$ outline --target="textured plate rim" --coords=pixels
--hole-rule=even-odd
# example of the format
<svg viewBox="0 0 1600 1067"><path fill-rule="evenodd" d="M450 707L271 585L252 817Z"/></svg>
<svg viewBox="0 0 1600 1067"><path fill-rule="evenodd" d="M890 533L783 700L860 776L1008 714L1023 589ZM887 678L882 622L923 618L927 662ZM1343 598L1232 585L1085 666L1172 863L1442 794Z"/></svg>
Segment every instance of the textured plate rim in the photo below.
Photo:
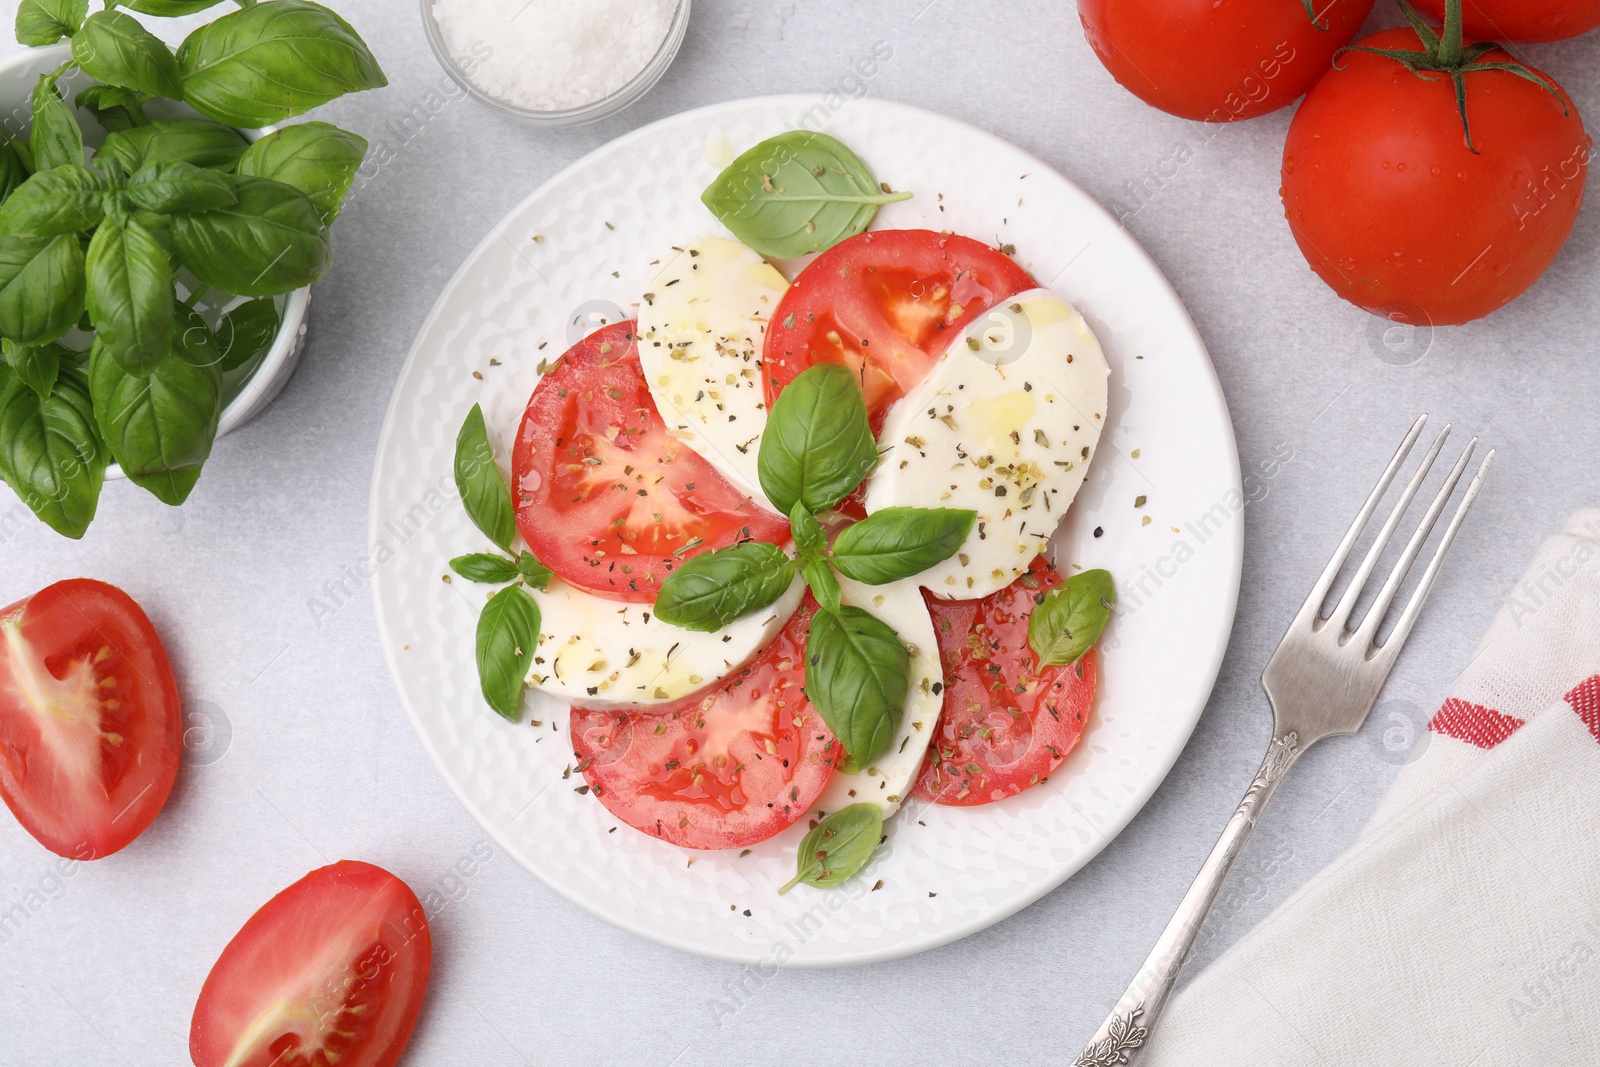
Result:
<svg viewBox="0 0 1600 1067"><path fill-rule="evenodd" d="M869 950L814 957L798 957L779 965L784 969L820 969L887 962L947 945L1004 921L1056 889L1100 854L1135 818L1166 779L1187 746L1213 691L1230 641L1242 582L1244 525L1242 509L1232 515L1216 536L1228 538L1226 604L1196 696L1173 726L1171 748L1145 786L1132 793L1096 843L1052 877L1043 878L1013 900L921 938ZM604 906L570 894L512 847L502 830L478 809L436 748L403 685L395 645L383 609L380 581L370 583L376 621L386 667L411 727L440 776L460 804L502 851L555 894L608 924L663 947L727 963L750 965L762 957L727 951L664 935ZM864 96L859 102L902 112L912 121L942 123L1026 157L1082 197L1086 210L1097 213L1123 235L1129 252L1144 264L1180 314L1180 328L1201 356L1208 400L1223 414L1225 455L1216 457L1231 477L1231 489L1242 496L1243 483L1231 413L1208 349L1179 295L1147 251L1102 205L1058 169L1020 146L963 120L902 102ZM401 388L421 354L422 341L444 312L448 298L481 254L501 241L498 220L451 275L420 324L395 380L377 441L368 512L368 541L377 539L381 528L379 504L383 458L397 429ZM596 147L543 182L501 217L509 218L586 166L594 155L623 148L654 133L660 127L743 108L792 107L802 111L824 101L822 94L763 95L720 102L665 116Z"/></svg>

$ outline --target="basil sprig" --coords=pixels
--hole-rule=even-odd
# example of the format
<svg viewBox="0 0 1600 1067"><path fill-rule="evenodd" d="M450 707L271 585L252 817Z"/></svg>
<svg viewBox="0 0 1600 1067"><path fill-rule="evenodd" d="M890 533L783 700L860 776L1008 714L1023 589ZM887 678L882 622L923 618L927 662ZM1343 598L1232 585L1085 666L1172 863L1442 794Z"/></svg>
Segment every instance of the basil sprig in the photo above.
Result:
<svg viewBox="0 0 1600 1067"><path fill-rule="evenodd" d="M1074 575L1049 592L1035 608L1029 620L1028 639L1040 666L1059 666L1077 663L1098 640L1110 617L1115 600L1114 586L1110 573L1096 568Z"/></svg>
<svg viewBox="0 0 1600 1067"><path fill-rule="evenodd" d="M89 389L82 371L74 365L63 365L48 397L42 397L7 367L0 367L0 476L44 522L66 537L81 538L94 516L107 462L106 451L96 432Z"/></svg>
<svg viewBox="0 0 1600 1067"><path fill-rule="evenodd" d="M820 888L830 888L851 878L870 860L882 837L883 815L880 806L870 803L859 803L845 808L822 820L802 840L797 855L797 872L794 878L779 889L780 896L801 883Z"/></svg>
<svg viewBox="0 0 1600 1067"><path fill-rule="evenodd" d="M846 146L828 134L796 129L762 141L729 164L702 194L702 202L745 244L767 257L790 258L828 249L842 240L864 231L882 204L911 198L911 192L892 193L881 188L866 165Z"/></svg>
<svg viewBox="0 0 1600 1067"><path fill-rule="evenodd" d="M518 721L521 694L534 659L541 622L538 605L524 587L546 590L554 574L528 550L511 555L478 552L457 556L448 562L453 571L469 581L491 584L511 583L492 596L480 615L476 635L476 657L481 691L492 709L510 721ZM480 405L474 404L458 432L453 471L464 508L475 526L508 554L516 532L515 516L509 489L495 461Z"/></svg>
<svg viewBox="0 0 1600 1067"><path fill-rule="evenodd" d="M828 549L828 531L816 517L847 497L876 466L878 455L861 389L854 375L844 366L820 363L797 376L774 402L760 444L758 474L768 498L788 514L795 545L794 559L770 543L748 542L706 553L687 561L663 581L656 605L657 618L689 629L710 632L772 604L786 591L797 568L820 608L811 621L807 644L807 696L853 760L866 765L884 752L898 731L908 684L909 654L892 628L863 609L845 604L837 572L864 584L879 585L911 577L955 554L970 532L977 516L971 510L889 508L843 530Z"/></svg>

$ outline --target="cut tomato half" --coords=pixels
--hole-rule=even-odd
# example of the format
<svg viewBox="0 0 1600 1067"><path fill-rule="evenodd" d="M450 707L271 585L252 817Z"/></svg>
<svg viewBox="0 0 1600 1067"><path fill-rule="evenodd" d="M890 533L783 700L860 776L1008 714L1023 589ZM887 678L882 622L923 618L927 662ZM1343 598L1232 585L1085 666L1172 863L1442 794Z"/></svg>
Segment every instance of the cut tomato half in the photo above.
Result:
<svg viewBox="0 0 1600 1067"><path fill-rule="evenodd" d="M1037 285L1008 255L970 238L926 230L870 231L844 240L819 256L796 277L772 318L764 346L763 371L769 407L789 382L812 365L825 362L849 365L859 375L874 430L889 407L919 382L952 341L974 319L1007 298Z"/></svg>
<svg viewBox="0 0 1600 1067"><path fill-rule="evenodd" d="M0 795L25 829L50 851L75 859L95 859L116 852L142 833L163 807L175 780L181 748L181 719L177 687L163 646L149 618L125 592L104 582L81 578L58 582L0 612Z"/></svg>
<svg viewBox="0 0 1600 1067"><path fill-rule="evenodd" d="M313 871L263 904L227 945L202 986L191 1023L190 1052L195 1067L390 1067L399 1059L418 1017L431 965L431 935L421 903L405 883L381 868L360 861L342 861Z"/></svg>
<svg viewBox="0 0 1600 1067"><path fill-rule="evenodd" d="M1074 747L1090 715L1096 683L1096 657L1092 649L1074 665L1039 667L1026 635L1033 608L1048 590L1061 582L1060 575L1040 556L1017 582L983 599L949 602L926 596L939 646L945 686L941 715L914 795L945 805L980 805L1013 796L1044 781Z"/></svg>
<svg viewBox="0 0 1600 1067"><path fill-rule="evenodd" d="M545 373L532 395L518 433L513 456L513 485L519 529L535 555L567 583L615 600L652 603L665 576L686 558L749 539L782 543L789 537L787 521L757 506L688 446L670 436L653 402L641 370L632 320L601 328L570 349Z"/></svg>
<svg viewBox="0 0 1600 1067"><path fill-rule="evenodd" d="M570 731L579 767L593 793L614 816L638 830L688 849L742 848L773 837L803 816L821 793L843 749L803 693L805 640L816 605L809 595L778 637L755 659L714 692L673 709L630 712L571 710Z"/></svg>

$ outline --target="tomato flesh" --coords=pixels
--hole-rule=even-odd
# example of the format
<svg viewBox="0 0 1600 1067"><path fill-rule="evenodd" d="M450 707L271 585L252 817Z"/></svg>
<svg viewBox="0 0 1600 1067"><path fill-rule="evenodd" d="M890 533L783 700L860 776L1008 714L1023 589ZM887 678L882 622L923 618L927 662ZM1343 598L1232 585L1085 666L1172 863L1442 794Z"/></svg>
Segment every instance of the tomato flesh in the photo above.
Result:
<svg viewBox="0 0 1600 1067"><path fill-rule="evenodd" d="M228 944L202 986L191 1024L190 1051L195 1067L391 1067L403 1051L419 1013L431 963L431 934L420 902L405 883L381 868L358 861L343 861L313 871L263 904Z"/></svg>
<svg viewBox="0 0 1600 1067"><path fill-rule="evenodd" d="M1011 797L1044 781L1076 744L1090 714L1096 683L1096 656L1092 649L1074 665L1039 667L1027 638L1028 621L1037 600L1062 580L1041 556L1013 585L979 600L949 602L925 595L938 639L945 689L941 715L914 795L945 805L972 806Z"/></svg>
<svg viewBox="0 0 1600 1067"><path fill-rule="evenodd" d="M634 828L686 849L742 848L773 837L801 817L821 794L842 749L804 694L804 645L816 603L808 596L785 628L755 660L709 695L685 701L674 709L626 712L571 709L570 731L579 767L593 793L612 814Z"/></svg>
<svg viewBox="0 0 1600 1067"><path fill-rule="evenodd" d="M1374 6L1373 0L1315 0L1320 29L1298 0L1081 0L1077 7L1088 41L1104 65L1120 84L1149 104L1180 117L1217 122L1249 119L1278 109L1294 101L1328 70L1335 52L1353 38Z"/></svg>
<svg viewBox="0 0 1600 1067"><path fill-rule="evenodd" d="M535 555L566 582L607 598L631 602L654 602L661 582L682 560L747 539L783 543L789 534L786 521L758 507L685 444L671 437L651 398L639 362L632 320L599 329L569 350L541 379L526 409L513 452L513 483L519 529Z"/></svg>
<svg viewBox="0 0 1600 1067"><path fill-rule="evenodd" d="M1464 80L1473 147L1468 146L1452 83L1439 75L1416 76L1396 61L1364 52L1350 52L1309 94L1291 123L1283 155L1282 198L1292 233L1313 270L1343 298L1375 314L1414 325L1454 325L1480 318L1507 304L1531 286L1553 262L1570 233L1582 203L1591 143L1575 106L1515 74L1493 70L1466 73ZM1416 50L1421 44L1414 30L1403 28L1374 34L1360 42L1364 47ZM1483 61L1510 62L1511 55L1492 50Z"/></svg>
<svg viewBox="0 0 1600 1067"><path fill-rule="evenodd" d="M1466 37L1470 40L1546 42L1573 38L1600 26L1600 0L1463 0L1463 24ZM1416 0L1415 7L1431 17L1435 26L1443 24L1445 0Z"/></svg>
<svg viewBox="0 0 1600 1067"><path fill-rule="evenodd" d="M106 583L82 578L59 582L0 612L0 795L26 830L53 853L76 859L96 859L118 851L143 832L161 810L175 780L181 748L181 716L176 684L163 646L148 617L126 593Z"/></svg>
<svg viewBox="0 0 1600 1067"><path fill-rule="evenodd" d="M1037 287L1031 278L1005 254L970 238L924 230L871 231L846 239L818 257L798 275L780 303L765 337L763 372L769 407L789 382L812 365L825 362L849 365L859 375L874 429L880 425L886 409L918 383L951 342L971 321L1010 296Z"/></svg>

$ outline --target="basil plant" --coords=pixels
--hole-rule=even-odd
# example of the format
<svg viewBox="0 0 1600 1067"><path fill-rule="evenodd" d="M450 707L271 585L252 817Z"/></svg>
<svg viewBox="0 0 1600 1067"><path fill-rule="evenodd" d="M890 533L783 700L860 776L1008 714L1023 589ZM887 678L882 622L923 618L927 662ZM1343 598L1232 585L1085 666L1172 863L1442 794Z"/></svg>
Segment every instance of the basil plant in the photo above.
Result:
<svg viewBox="0 0 1600 1067"><path fill-rule="evenodd" d="M250 144L238 131L283 121L345 94L388 84L373 55L351 26L331 10L308 0L248 0L190 34L175 53L128 11L154 16L183 16L212 8L219 0L106 0L104 9L89 13L87 0L22 0L14 23L18 42L39 47L70 39L72 59L40 77L31 97L31 128L26 139L0 138L0 474L39 518L67 537L81 537L94 517L106 467L114 459L132 481L169 505L181 505L195 485L218 428L227 371L248 372L271 345L281 325L276 297L321 279L331 264L329 233L368 146L363 138L320 121L288 125ZM88 112L105 133L101 147L87 155L78 111ZM60 82L76 68L97 82L65 101ZM182 101L201 118L159 118L161 100Z"/></svg>

